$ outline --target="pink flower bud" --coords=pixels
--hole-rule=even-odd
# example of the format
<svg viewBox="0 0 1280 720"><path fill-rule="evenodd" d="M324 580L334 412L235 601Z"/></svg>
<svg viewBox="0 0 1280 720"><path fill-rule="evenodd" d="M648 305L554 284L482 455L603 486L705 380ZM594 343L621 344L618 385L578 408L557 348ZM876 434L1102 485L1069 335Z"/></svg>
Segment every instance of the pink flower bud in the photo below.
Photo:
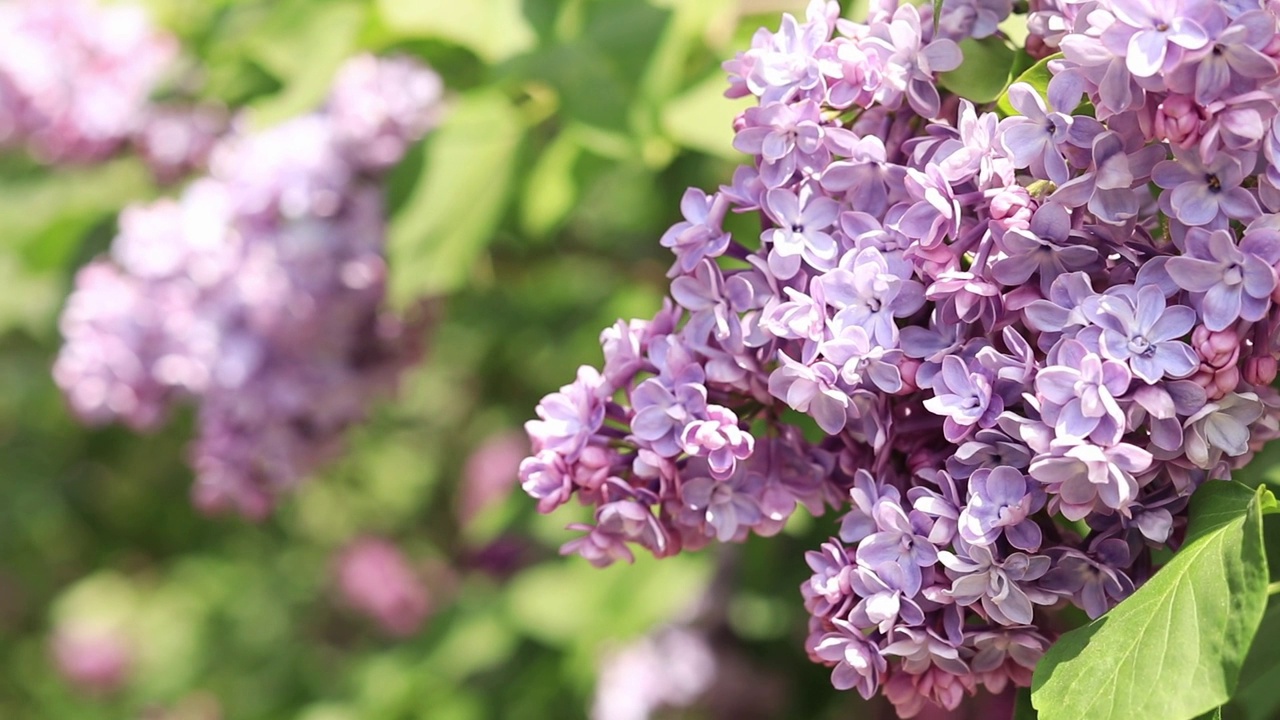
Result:
<svg viewBox="0 0 1280 720"><path fill-rule="evenodd" d="M430 597L427 589L418 575L398 548L389 541L377 538L365 538L353 542L338 558L336 571L339 588L345 600L352 608L376 621L387 634L398 637L407 637L417 632L430 610Z"/></svg>
<svg viewBox="0 0 1280 720"><path fill-rule="evenodd" d="M58 672L72 685L79 690L88 694L101 695L117 691L127 683L133 663L133 650L127 638L116 629L69 624L56 630L51 642L51 650Z"/></svg>
<svg viewBox="0 0 1280 720"><path fill-rule="evenodd" d="M1262 386L1269 385L1277 378L1278 372L1277 359L1268 355L1252 356L1246 363L1245 374L1246 381L1253 385Z"/></svg>
<svg viewBox="0 0 1280 720"><path fill-rule="evenodd" d="M1166 139L1171 143L1185 149L1194 146L1200 139L1207 116L1204 111L1190 96L1178 95L1169 95L1156 109L1154 115L1154 136Z"/></svg>
<svg viewBox="0 0 1280 720"><path fill-rule="evenodd" d="M1192 344L1201 357L1203 363L1211 368L1218 369L1235 365L1238 359L1240 342L1239 336L1232 327L1222 331L1209 331L1205 326L1197 326L1194 330L1192 336Z"/></svg>

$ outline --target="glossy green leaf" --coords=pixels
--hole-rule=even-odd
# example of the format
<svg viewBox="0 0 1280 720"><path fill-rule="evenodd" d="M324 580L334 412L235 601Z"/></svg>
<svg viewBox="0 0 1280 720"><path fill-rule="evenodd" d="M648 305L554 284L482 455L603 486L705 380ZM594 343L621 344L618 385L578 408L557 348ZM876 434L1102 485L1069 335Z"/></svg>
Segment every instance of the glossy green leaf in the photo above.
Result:
<svg viewBox="0 0 1280 720"><path fill-rule="evenodd" d="M1239 684L1225 715L1229 717L1240 717L1249 720L1270 720L1280 715L1280 663L1280 632L1280 602L1273 602L1264 616L1257 634L1259 641L1253 643L1240 675Z"/></svg>
<svg viewBox="0 0 1280 720"><path fill-rule="evenodd" d="M1030 84L1042 98L1047 98L1048 86L1052 76L1048 67L1049 62L1062 57L1061 52L1040 60L1017 76L1010 84L1021 82ZM1010 104L1006 88L997 101L997 110L1004 116L1012 116L1021 114Z"/></svg>
<svg viewBox="0 0 1280 720"><path fill-rule="evenodd" d="M391 221L388 245L391 273L390 292L395 304L404 305L423 295L446 292L461 287L501 221L509 203L520 144L524 131L522 120L509 100L498 91L482 90L457 98L445 123L428 138L421 176L402 209Z"/></svg>
<svg viewBox="0 0 1280 720"><path fill-rule="evenodd" d="M954 71L939 74L937 80L940 86L959 96L980 104L996 100L1004 89L1016 56L1014 49L1003 39L995 35L980 39L966 39L959 43L964 59L962 64Z"/></svg>
<svg viewBox="0 0 1280 720"><path fill-rule="evenodd" d="M1266 600L1267 569L1262 533L1262 493L1235 482L1214 481L1204 484L1191 499L1191 521L1185 545L1168 564L1134 594L1104 616L1062 636L1041 661L1034 675L1032 698L1041 720L1116 720L1134 718L1191 719L1228 701L1234 691L1247 651L1262 618Z"/></svg>

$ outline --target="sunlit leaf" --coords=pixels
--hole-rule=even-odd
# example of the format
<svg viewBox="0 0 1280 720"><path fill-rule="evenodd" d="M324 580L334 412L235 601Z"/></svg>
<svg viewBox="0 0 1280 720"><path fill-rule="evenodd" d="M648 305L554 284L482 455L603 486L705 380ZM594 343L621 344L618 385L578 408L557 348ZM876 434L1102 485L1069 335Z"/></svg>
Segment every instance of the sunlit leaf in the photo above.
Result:
<svg viewBox="0 0 1280 720"><path fill-rule="evenodd" d="M457 98L444 125L428 138L422 174L403 208L391 221L388 250L391 269L390 293L397 304L407 303L422 295L445 292L460 287L501 221L510 200L518 150L524 130L520 117L509 100L498 91L482 90Z"/></svg>
<svg viewBox="0 0 1280 720"><path fill-rule="evenodd" d="M1034 676L1032 700L1042 720L1088 718L1096 720L1149 717L1176 720L1193 718L1230 700L1248 649L1260 622L1266 602L1267 569L1262 533L1261 493L1236 482L1214 481L1205 483L1192 498L1187 542L1171 561L1133 595L1104 616L1083 627L1063 635L1040 662Z"/></svg>
<svg viewBox="0 0 1280 720"><path fill-rule="evenodd" d="M960 67L953 71L939 74L937 80L940 86L975 103L986 103L996 100L1004 89L1016 55L1014 50L1002 37L990 36L979 40L969 38L958 43L965 59Z"/></svg>

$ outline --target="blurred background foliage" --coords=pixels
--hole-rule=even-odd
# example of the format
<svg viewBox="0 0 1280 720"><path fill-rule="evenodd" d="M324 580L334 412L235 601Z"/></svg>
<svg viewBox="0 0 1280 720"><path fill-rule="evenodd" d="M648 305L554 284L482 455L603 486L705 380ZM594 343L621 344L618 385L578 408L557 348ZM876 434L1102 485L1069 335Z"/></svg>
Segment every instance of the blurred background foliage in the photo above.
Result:
<svg viewBox="0 0 1280 720"><path fill-rule="evenodd" d="M360 51L401 52L422 58L441 72L451 93L448 119L390 177L392 296L399 306L425 295L442 298L428 358L350 441L350 452L260 524L202 517L189 506L190 471L183 462L191 419L178 417L158 433L141 437L119 428L87 430L73 422L48 374L58 343L56 317L76 268L108 247L121 207L160 195L140 161L128 157L90 168L49 170L13 153L0 159L0 460L0 718L124 718L362 720L586 717L601 662L608 653L666 623L693 623L710 638L724 672L706 699L670 717L707 718L884 716L885 708L831 689L826 671L803 658L804 615L797 586L809 574L802 557L835 529L831 518L797 519L779 538L602 570L557 555L573 511L542 518L515 484L515 467L526 448L520 429L541 396L569 381L578 365L599 363L598 332L619 318L648 317L660 306L670 255L656 241L678 215L684 188L726 183L734 168L731 121L741 105L724 99L720 62L748 44L751 32L805 3L777 0L146 0L157 22L181 38L186 59L173 85L206 101L248 110L247 121L263 127L318 106L340 61ZM393 640L343 605L334 586L333 556L352 539L367 533L395 539L429 583L433 613L419 634ZM98 694L75 688L55 671L50 636L68 618L120 629L134 650L122 687Z"/></svg>
<svg viewBox="0 0 1280 720"><path fill-rule="evenodd" d="M731 121L740 106L723 98L722 62L782 10L803 11L803 2L707 0L146 0L155 20L181 39L185 59L171 82L176 92L247 111L246 121L264 127L318 106L340 61L360 51L401 52L422 58L442 73L450 92L448 120L397 168L390 180L392 296L399 306L425 295L442 298L428 358L350 441L350 452L260 524L201 517L188 504L191 474L184 461L191 420L180 416L154 435L79 427L70 416L48 374L59 340L55 321L76 268L107 248L121 207L162 195L139 160L127 157L94 167L47 169L14 152L0 158L0 383L0 718L299 718L310 720L584 717L588 713L602 656L664 623L694 621L747 683L678 717L847 717L858 702L829 688L826 671L808 663L799 650L804 631L798 585L807 571L801 559L831 528L803 521L774 541L603 570L556 555L573 511L543 518L515 484L515 465L527 448L520 429L541 396L570 380L578 364L599 362L598 332L619 318L649 317L661 303L670 256L656 241L676 219L683 189L726 182L734 166ZM368 533L395 539L429 583L433 613L419 634L395 641L344 606L335 588L334 555L352 539ZM50 641L58 627L73 620L112 628L128 638L131 652L121 687L109 692L79 690L58 674Z"/></svg>

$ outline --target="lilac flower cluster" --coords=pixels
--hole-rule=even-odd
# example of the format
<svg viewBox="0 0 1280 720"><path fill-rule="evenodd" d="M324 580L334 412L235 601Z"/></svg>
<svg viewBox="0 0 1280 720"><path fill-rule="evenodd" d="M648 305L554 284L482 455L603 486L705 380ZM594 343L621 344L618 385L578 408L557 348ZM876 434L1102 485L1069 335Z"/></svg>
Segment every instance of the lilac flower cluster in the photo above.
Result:
<svg viewBox="0 0 1280 720"><path fill-rule="evenodd" d="M1280 239L1279 7L1248 2L1106 0L1033 2L1028 47L1041 56L1060 49L1046 97L1026 83L1006 91L1018 114L1004 118L938 90L938 74L961 66L960 41L992 35L1012 7L1004 0L948 0L935 20L931 8L876 1L865 24L841 19L836 3L813 0L803 21L786 15L778 32L758 31L749 50L727 63L731 95L759 101L738 118L734 146L754 158L714 193L687 191L680 221L660 241L675 253L669 302L652 321L621 322L603 333L604 371L583 367L574 382L544 399L527 427L536 454L521 465L522 485L546 513L574 498L594 509L594 522L564 548L600 565L630 557L634 545L661 557L708 543L776 533L796 507L844 510L838 534L806 557L814 576L801 589L811 618L808 650L815 661L832 667L835 687L886 695L906 718L932 703L952 710L967 693L1024 685L1053 636L1048 612L1069 602L1097 618L1152 573L1152 550L1180 543L1188 497L1203 481L1227 477L1278 432L1280 397L1269 385L1277 376ZM723 223L729 213L757 213L763 231L733 238Z"/></svg>
<svg viewBox="0 0 1280 720"><path fill-rule="evenodd" d="M400 371L416 357L420 320L405 322L385 311L384 211L378 175L395 159L385 148L389 141L402 150L427 130L441 100L436 73L409 60L351 60L370 81L363 99L352 85L339 86L325 111L303 116L263 132L232 134L213 150L210 175L190 184L180 198L124 210L110 256L82 268L60 322L65 341L53 373L77 415L90 422L122 421L140 430L158 425L176 400L196 400L198 437L190 457L198 477L194 492L196 504L208 511L232 509L252 518L269 513L276 494L293 486L338 449L345 428L363 419L371 397L392 387ZM401 82L437 88L404 100ZM349 107L375 108L378 118L352 121Z"/></svg>
<svg viewBox="0 0 1280 720"><path fill-rule="evenodd" d="M156 30L141 7L129 5L98 6L90 0L6 0L0 3L0 146L25 144L36 157L50 163L100 161L113 153L142 127L149 110L149 97L177 54L177 40Z"/></svg>

